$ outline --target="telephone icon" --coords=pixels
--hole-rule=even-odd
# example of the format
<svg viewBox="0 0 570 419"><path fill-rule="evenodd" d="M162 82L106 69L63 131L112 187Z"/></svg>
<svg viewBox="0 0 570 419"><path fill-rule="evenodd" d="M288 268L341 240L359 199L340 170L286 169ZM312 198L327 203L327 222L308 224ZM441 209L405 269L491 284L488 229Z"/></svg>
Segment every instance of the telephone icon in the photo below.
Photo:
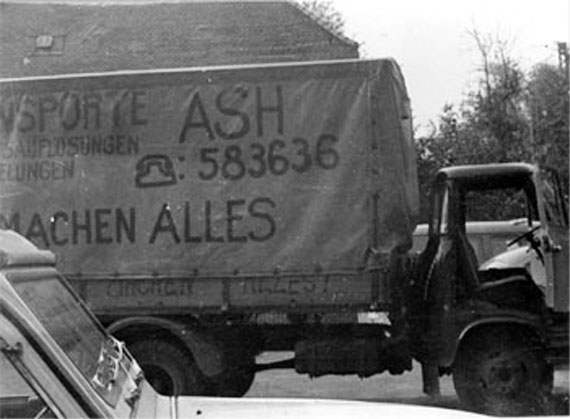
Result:
<svg viewBox="0 0 570 419"><path fill-rule="evenodd" d="M177 183L176 175L172 161L168 156L160 154L145 155L137 162L136 167L135 183L137 188L142 188L166 186L173 185Z"/></svg>

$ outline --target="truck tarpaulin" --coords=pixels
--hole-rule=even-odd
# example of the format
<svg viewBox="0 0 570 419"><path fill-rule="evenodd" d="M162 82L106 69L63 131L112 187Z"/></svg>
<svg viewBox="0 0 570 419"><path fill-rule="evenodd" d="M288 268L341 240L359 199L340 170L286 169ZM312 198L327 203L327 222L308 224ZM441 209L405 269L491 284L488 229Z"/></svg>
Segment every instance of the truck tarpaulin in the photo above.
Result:
<svg viewBox="0 0 570 419"><path fill-rule="evenodd" d="M77 75L0 81L0 228L16 229L41 247L57 252L64 273L113 277L140 275L182 275L190 273L210 275L257 274L276 272L356 271L367 266L370 254L389 253L394 249L410 247L417 208L417 192L410 109L404 83L396 63L390 60L232 67Z"/></svg>

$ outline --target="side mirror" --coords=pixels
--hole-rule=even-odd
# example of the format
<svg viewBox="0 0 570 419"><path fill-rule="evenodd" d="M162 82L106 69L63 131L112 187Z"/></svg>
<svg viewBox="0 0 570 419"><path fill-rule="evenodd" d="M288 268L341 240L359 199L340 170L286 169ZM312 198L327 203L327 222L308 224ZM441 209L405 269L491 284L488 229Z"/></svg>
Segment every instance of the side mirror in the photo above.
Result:
<svg viewBox="0 0 570 419"><path fill-rule="evenodd" d="M562 250L562 246L558 245L556 245L548 235L544 235L542 238L542 245L545 251L545 252L556 253L561 251Z"/></svg>

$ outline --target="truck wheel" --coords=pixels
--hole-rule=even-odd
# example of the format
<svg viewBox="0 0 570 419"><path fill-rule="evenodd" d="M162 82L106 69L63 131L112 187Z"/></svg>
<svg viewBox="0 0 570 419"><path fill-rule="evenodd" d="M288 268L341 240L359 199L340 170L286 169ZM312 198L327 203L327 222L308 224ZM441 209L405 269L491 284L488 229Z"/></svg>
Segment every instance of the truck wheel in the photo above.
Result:
<svg viewBox="0 0 570 419"><path fill-rule="evenodd" d="M145 341L137 341L128 347L130 351L143 370L146 379L153 388L159 393L165 395L203 395L207 393L206 379L198 368L192 356L183 349L169 342L160 340L147 340Z"/></svg>
<svg viewBox="0 0 570 419"><path fill-rule="evenodd" d="M497 327L471 336L462 343L457 354L453 371L454 386L461 401L469 408L477 411L495 415L526 415L530 413L540 414L544 411L552 386L553 375L552 370L538 352L531 338L520 331L513 331L503 327Z"/></svg>
<svg viewBox="0 0 570 419"><path fill-rule="evenodd" d="M224 372L220 378L215 380L216 395L224 397L240 397L246 394L253 382L255 377L255 360L252 356L251 359L230 359L230 367Z"/></svg>

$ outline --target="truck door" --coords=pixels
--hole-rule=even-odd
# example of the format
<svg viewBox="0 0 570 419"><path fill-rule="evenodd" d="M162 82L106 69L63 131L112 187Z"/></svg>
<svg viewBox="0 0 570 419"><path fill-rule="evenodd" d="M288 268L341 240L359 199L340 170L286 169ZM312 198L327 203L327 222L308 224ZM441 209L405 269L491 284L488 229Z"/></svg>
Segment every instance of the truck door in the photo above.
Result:
<svg viewBox="0 0 570 419"><path fill-rule="evenodd" d="M555 171L548 169L542 169L539 198L539 204L542 210L541 218L546 224L545 229L546 233L542 238L545 257L545 263L547 279L546 300L547 305L558 312L569 312L569 241L568 215L558 175Z"/></svg>

